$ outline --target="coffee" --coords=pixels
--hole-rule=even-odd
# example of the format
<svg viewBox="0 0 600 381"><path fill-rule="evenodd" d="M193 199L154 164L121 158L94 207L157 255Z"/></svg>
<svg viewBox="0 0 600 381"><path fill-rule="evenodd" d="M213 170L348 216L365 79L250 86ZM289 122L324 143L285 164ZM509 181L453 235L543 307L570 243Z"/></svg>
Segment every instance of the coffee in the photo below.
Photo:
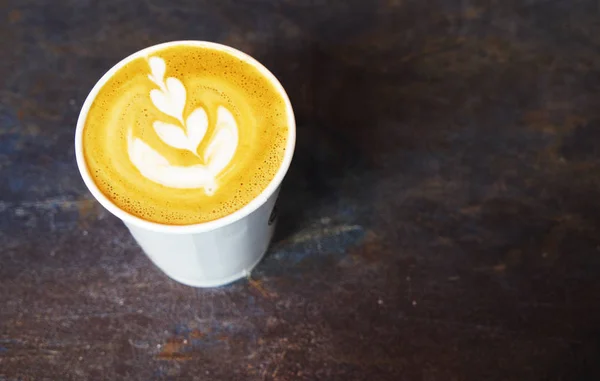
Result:
<svg viewBox="0 0 600 381"><path fill-rule="evenodd" d="M215 220L239 210L260 194L272 180L282 163L288 134L289 109L285 95L261 69L251 63L248 58L233 51L202 45L181 43L154 50L126 61L114 72L97 93L87 115L82 134L83 152L88 171L99 190L115 205L127 212L148 221L171 225L187 225Z"/></svg>

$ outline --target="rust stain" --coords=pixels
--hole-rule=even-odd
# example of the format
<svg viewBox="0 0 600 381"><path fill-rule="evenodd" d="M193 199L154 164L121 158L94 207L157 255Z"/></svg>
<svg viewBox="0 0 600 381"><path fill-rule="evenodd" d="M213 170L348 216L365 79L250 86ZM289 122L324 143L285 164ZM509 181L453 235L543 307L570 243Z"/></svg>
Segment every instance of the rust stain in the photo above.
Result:
<svg viewBox="0 0 600 381"><path fill-rule="evenodd" d="M521 54L522 52L514 43L513 41L507 40L496 36L492 36L484 40L481 47L488 55L494 62L504 63L509 61L513 57L518 54Z"/></svg>
<svg viewBox="0 0 600 381"><path fill-rule="evenodd" d="M179 337L174 337L168 339L162 347L161 352L155 357L160 360L179 361L184 361L188 360L192 357L190 353L185 352L187 345L187 340Z"/></svg>
<svg viewBox="0 0 600 381"><path fill-rule="evenodd" d="M507 268L506 264L498 264L493 267L493 270L496 272L504 272L506 269Z"/></svg>
<svg viewBox="0 0 600 381"><path fill-rule="evenodd" d="M522 118L522 122L527 126L533 129L544 133L551 134L556 134L557 126L552 123L549 115L547 110L543 109L539 109L526 112Z"/></svg>
<svg viewBox="0 0 600 381"><path fill-rule="evenodd" d="M22 15L20 11L18 10L13 10L9 13L8 18L9 23L14 24L20 21L22 17Z"/></svg>
<svg viewBox="0 0 600 381"><path fill-rule="evenodd" d="M190 338L195 339L199 339L204 337L205 335L204 333L197 329L193 329L190 333Z"/></svg>
<svg viewBox="0 0 600 381"><path fill-rule="evenodd" d="M562 102L551 102L543 108L528 111L523 116L521 120L528 127L541 132L551 134L555 134L570 130L588 122L588 118L577 114L573 114L569 113L570 104Z"/></svg>
<svg viewBox="0 0 600 381"><path fill-rule="evenodd" d="M75 204L80 217L84 219L91 217L96 215L96 201L94 200L88 199L90 200L82 200L76 203Z"/></svg>
<svg viewBox="0 0 600 381"><path fill-rule="evenodd" d="M465 10L464 14L464 18L468 20L471 20L480 18L483 12L483 8L473 7L469 7Z"/></svg>
<svg viewBox="0 0 600 381"><path fill-rule="evenodd" d="M270 299L277 296L277 294L267 291L262 284L262 281L258 280L253 280L252 278L248 277L248 282L250 286L261 294L264 298L269 299Z"/></svg>
<svg viewBox="0 0 600 381"><path fill-rule="evenodd" d="M582 125L588 123L588 118L585 117L580 115L567 115L564 120L564 124L566 128L570 130Z"/></svg>
<svg viewBox="0 0 600 381"><path fill-rule="evenodd" d="M474 268L473 270L477 272L488 272L492 271L497 273L501 273L505 271L507 269L507 265L503 263L502 263L489 267L487 266Z"/></svg>
<svg viewBox="0 0 600 381"><path fill-rule="evenodd" d="M383 259L381 254L385 251L382 243L378 236L372 231L368 231L365 236L363 243L359 246L355 248L351 249L350 254L353 258L359 258L364 260L369 263L373 263Z"/></svg>
<svg viewBox="0 0 600 381"><path fill-rule="evenodd" d="M165 353L161 352L157 357L157 359L161 360L176 361L186 361L191 359L193 357L189 354L181 353Z"/></svg>
<svg viewBox="0 0 600 381"><path fill-rule="evenodd" d="M26 115L34 117L51 121L56 121L61 120L62 116L57 110L45 110L38 104L32 101L26 100L21 100L22 106L18 113L23 117Z"/></svg>
<svg viewBox="0 0 600 381"><path fill-rule="evenodd" d="M479 215L481 211L481 205L471 205L473 206L468 206L460 209L460 213L464 215L472 216Z"/></svg>
<svg viewBox="0 0 600 381"><path fill-rule="evenodd" d="M63 54L72 53L72 47L62 44L58 45L48 44L44 44L43 48L53 53L54 54Z"/></svg>

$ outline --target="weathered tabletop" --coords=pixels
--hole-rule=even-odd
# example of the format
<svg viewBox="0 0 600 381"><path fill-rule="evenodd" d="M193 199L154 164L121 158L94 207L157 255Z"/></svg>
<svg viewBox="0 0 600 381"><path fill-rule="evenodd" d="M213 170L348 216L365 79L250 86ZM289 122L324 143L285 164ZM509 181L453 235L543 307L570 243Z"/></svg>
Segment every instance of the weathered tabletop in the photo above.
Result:
<svg viewBox="0 0 600 381"><path fill-rule="evenodd" d="M2 0L0 8L0 380L491 380L600 379L600 15L598 1L473 0L303 1L162 1ZM151 44L176 39L203 39L226 43L250 53L271 68L288 90L297 114L299 138L296 157L281 195L281 218L275 242L267 257L247 279L219 289L194 289L173 282L155 268L135 244L123 225L91 199L76 170L72 141L78 109L95 81L120 58Z"/></svg>

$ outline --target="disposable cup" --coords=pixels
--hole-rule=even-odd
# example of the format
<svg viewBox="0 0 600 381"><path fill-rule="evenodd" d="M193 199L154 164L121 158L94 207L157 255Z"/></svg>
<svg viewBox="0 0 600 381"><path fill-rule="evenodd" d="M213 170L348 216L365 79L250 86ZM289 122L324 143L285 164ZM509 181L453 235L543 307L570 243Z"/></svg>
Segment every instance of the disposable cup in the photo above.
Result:
<svg viewBox="0 0 600 381"><path fill-rule="evenodd" d="M294 151L296 134L295 121L291 104L285 90L273 74L255 59L239 50L217 43L202 41L173 41L149 47L137 52L122 60L104 74L92 89L84 103L77 122L75 137L75 149L77 164L81 175L88 189L100 204L124 223L143 250L156 266L173 279L184 284L197 287L214 287L224 285L246 276L259 262L265 253L273 236L277 214L275 206L281 183L289 168ZM175 45L198 46L227 52L250 64L260 71L272 84L280 94L286 105L288 118L288 133L284 156L280 167L268 185L261 193L242 208L224 217L208 222L189 225L166 225L144 220L121 209L108 199L98 188L91 177L83 155L82 133L89 110L102 86L122 67L130 61L139 57L145 57L156 51Z"/></svg>

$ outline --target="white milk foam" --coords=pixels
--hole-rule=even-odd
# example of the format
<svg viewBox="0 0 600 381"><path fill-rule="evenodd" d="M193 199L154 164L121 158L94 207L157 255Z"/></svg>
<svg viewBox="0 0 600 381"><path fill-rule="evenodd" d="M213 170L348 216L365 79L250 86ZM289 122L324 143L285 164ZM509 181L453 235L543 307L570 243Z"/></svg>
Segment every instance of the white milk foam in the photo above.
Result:
<svg viewBox="0 0 600 381"><path fill-rule="evenodd" d="M185 149L202 159L205 163L189 166L179 166L170 164L167 159L139 138L133 137L131 126L128 131L128 156L132 163L144 177L163 186L181 189L203 188L207 195L212 195L218 188L216 177L225 169L232 159L236 151L239 140L238 126L233 115L224 106L219 106L215 126L215 131L202 156L197 152L198 147L205 137L209 122L205 110L201 107L195 108L185 121L182 115L186 104L186 88L177 78L168 77L165 82L164 77L166 66L165 61L161 58L153 56L148 61L152 73L147 76L159 88L151 90L149 95L154 106L163 113L178 120L180 126L156 120L153 124L154 130L163 142L177 149Z"/></svg>

